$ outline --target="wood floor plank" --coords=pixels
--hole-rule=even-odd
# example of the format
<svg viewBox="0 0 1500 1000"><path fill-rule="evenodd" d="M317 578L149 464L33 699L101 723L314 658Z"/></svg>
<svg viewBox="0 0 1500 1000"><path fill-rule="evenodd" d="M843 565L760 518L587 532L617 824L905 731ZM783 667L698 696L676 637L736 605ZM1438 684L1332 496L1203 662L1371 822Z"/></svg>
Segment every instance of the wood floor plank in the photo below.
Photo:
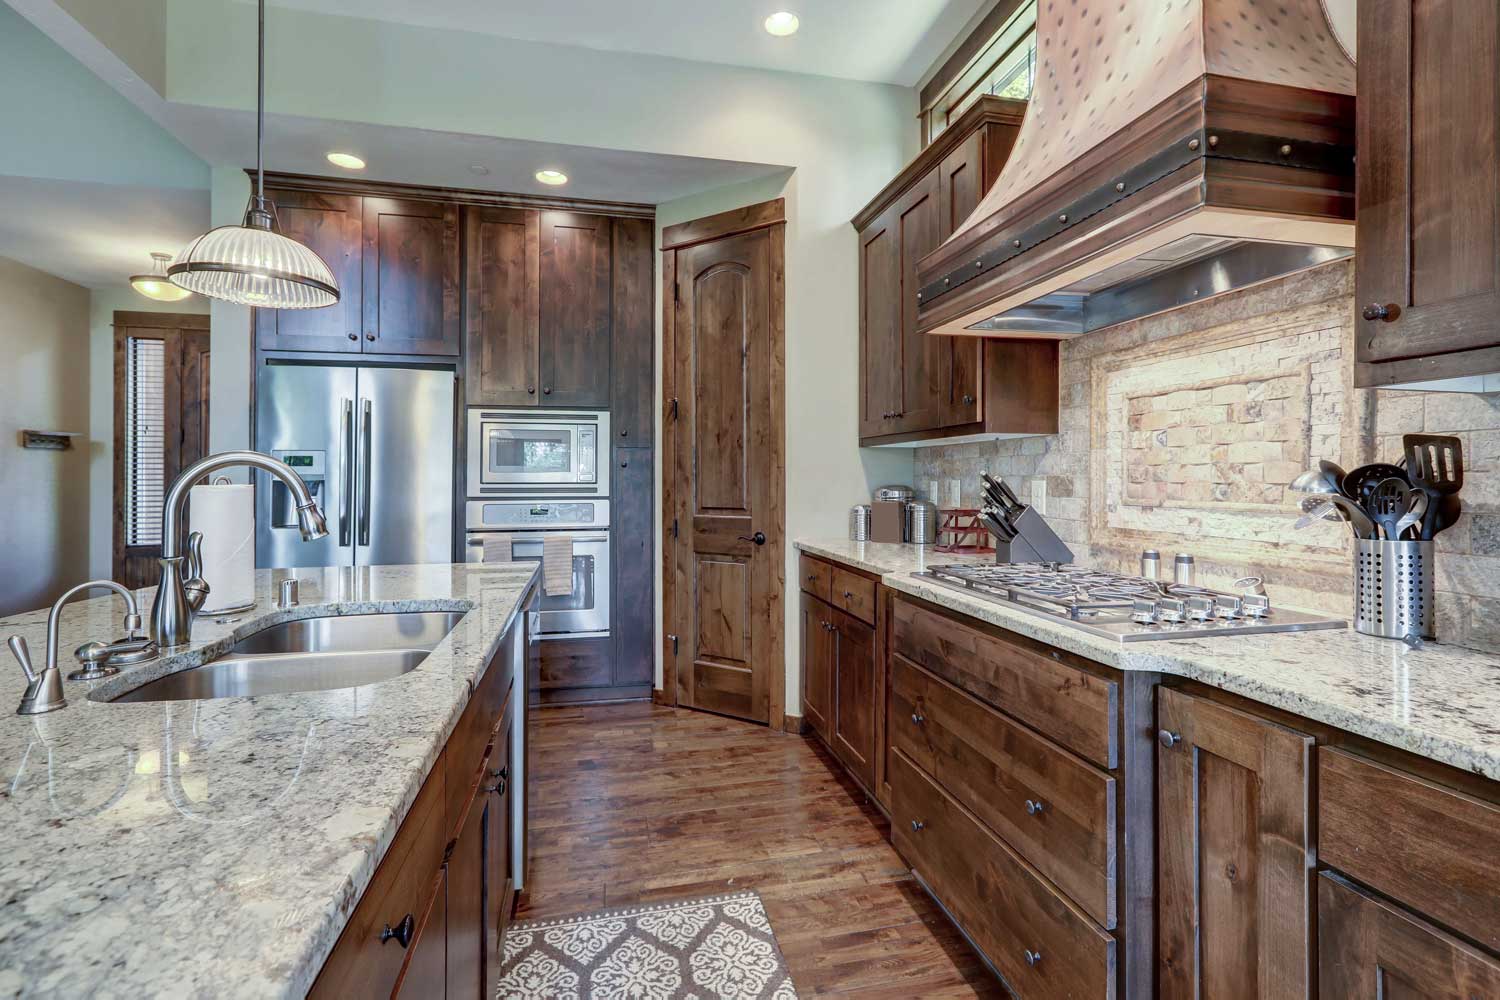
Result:
<svg viewBox="0 0 1500 1000"><path fill-rule="evenodd" d="M535 753L531 814L532 864L518 919L550 919L604 909L753 889L761 894L800 995L841 996L884 1000L998 998L1008 995L912 876L888 841L888 823L818 742L726 718L643 703L537 709L531 736Z"/></svg>

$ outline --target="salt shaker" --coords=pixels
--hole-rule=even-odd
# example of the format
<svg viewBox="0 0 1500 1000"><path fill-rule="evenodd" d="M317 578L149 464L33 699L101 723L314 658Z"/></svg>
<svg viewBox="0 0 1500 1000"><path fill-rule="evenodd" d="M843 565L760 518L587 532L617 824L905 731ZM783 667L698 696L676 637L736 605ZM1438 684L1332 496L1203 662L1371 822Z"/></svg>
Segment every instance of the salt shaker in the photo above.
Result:
<svg viewBox="0 0 1500 1000"><path fill-rule="evenodd" d="M1160 579L1160 553L1156 550L1144 550L1141 555L1140 566L1140 576L1148 580L1156 581Z"/></svg>
<svg viewBox="0 0 1500 1000"><path fill-rule="evenodd" d="M1178 553L1174 561L1174 580L1177 585L1186 586L1193 586L1195 582L1195 560L1191 554Z"/></svg>

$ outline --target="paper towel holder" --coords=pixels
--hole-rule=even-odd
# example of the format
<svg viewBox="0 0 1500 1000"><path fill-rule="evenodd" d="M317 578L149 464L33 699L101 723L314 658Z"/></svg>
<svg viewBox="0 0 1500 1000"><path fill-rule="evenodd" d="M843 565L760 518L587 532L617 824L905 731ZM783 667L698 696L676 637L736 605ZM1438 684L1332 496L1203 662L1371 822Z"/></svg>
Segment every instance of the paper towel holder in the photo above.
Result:
<svg viewBox="0 0 1500 1000"><path fill-rule="evenodd" d="M256 607L253 597L251 601L237 606L213 609L204 613L213 616L216 620L248 611ZM213 477L206 485L219 486L229 486L236 485L232 479L226 475L220 474Z"/></svg>

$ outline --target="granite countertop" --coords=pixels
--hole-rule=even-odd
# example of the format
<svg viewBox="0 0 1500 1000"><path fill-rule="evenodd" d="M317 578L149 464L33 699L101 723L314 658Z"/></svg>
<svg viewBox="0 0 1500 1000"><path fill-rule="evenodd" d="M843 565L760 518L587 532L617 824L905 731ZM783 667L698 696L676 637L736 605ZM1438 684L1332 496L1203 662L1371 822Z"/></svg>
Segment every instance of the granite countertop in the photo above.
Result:
<svg viewBox="0 0 1500 1000"><path fill-rule="evenodd" d="M0 826L7 834L0 876L0 995L123 997L300 997L309 989L456 723L537 572L535 565L441 565L258 571L255 608L226 625L202 617L183 651L98 682L65 682L67 707L41 716L15 716L25 679L13 661L0 668ZM357 688L217 700L114 704L89 699L133 689L141 679L202 662L241 637L281 621L318 615L427 610L466 611L462 620L417 668L399 677ZM124 607L118 596L71 603L62 616L60 655L72 669L71 650L89 638L118 638ZM45 610L0 620L0 637L21 633L40 668L45 653ZM301 605L283 612L272 606L273 583L289 574L300 580ZM138 593L145 615L153 590Z"/></svg>
<svg viewBox="0 0 1500 1000"><path fill-rule="evenodd" d="M881 575L883 585L1123 670L1151 671L1185 677L1460 768L1500 781L1500 657L1434 642L1415 650L1400 642L1364 636L1351 629L1126 643L1100 638L1043 617L1003 606L915 577L928 565L970 560L905 545L818 539L796 541L798 549Z"/></svg>

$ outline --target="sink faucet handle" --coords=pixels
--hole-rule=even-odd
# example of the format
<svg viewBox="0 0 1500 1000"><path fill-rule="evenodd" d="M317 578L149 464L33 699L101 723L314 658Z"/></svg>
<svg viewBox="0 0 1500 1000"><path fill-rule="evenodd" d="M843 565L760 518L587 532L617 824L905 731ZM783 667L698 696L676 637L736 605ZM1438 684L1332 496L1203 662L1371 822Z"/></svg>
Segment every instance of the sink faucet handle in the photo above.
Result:
<svg viewBox="0 0 1500 1000"><path fill-rule="evenodd" d="M8 638L7 643L22 669L29 684L35 681L36 674L31 661L28 645L23 637L17 634L13 634Z"/></svg>
<svg viewBox="0 0 1500 1000"><path fill-rule="evenodd" d="M202 546L204 537L201 532L194 531L189 534L187 541L187 554L183 570L185 583L201 576L203 562L202 557Z"/></svg>

